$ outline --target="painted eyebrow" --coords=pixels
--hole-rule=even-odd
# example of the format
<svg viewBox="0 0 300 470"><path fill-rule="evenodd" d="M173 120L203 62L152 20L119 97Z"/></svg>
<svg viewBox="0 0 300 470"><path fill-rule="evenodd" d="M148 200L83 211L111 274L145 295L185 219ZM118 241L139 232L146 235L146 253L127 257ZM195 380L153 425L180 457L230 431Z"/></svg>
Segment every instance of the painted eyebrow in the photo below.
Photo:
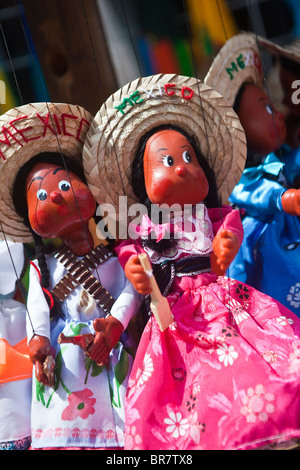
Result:
<svg viewBox="0 0 300 470"><path fill-rule="evenodd" d="M59 167L57 168L53 171L53 175L54 175L59 171L65 171L63 168Z"/></svg>
<svg viewBox="0 0 300 470"><path fill-rule="evenodd" d="M30 187L33 182L34 181L39 179L42 180L43 178L39 176L35 177L31 180L31 181L28 186L27 191L29 191Z"/></svg>
<svg viewBox="0 0 300 470"><path fill-rule="evenodd" d="M169 150L166 148L162 148L158 149L155 153L157 153L163 150Z"/></svg>

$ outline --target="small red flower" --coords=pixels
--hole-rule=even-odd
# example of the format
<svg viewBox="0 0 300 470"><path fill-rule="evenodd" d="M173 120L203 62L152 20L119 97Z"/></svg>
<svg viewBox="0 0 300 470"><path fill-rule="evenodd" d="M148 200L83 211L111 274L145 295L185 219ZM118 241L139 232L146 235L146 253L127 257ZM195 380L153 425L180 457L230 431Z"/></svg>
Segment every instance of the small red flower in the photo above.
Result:
<svg viewBox="0 0 300 470"><path fill-rule="evenodd" d="M84 390L71 393L68 397L69 406L63 410L62 415L62 420L70 420L68 421L74 420L78 417L81 417L83 419L87 419L89 415L94 414L95 410L93 406L97 400L95 398L91 398L93 394L92 391L86 388Z"/></svg>

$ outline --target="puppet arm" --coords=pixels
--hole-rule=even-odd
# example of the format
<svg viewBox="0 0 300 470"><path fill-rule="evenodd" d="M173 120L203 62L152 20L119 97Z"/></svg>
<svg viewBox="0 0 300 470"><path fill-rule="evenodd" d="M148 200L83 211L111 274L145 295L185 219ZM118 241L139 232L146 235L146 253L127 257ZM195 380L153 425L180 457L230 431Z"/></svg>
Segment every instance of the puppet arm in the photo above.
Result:
<svg viewBox="0 0 300 470"><path fill-rule="evenodd" d="M29 286L27 304L28 313L26 317L26 323L29 353L30 358L35 366L35 373L38 381L45 385L50 385L52 380L45 372L44 366L46 358L51 355L50 334L50 310L41 286L39 270L35 264L31 262L29 278Z"/></svg>
<svg viewBox="0 0 300 470"><path fill-rule="evenodd" d="M145 272L140 262L138 254L145 253L141 246L139 245L138 240L135 244L132 240L128 240L119 244L115 249L118 256L119 261L125 272L127 278L131 283L139 294L144 295L151 293L151 286L149 280L149 278Z"/></svg>
<svg viewBox="0 0 300 470"><path fill-rule="evenodd" d="M94 320L93 324L95 331L95 339L91 346L87 348L87 353L90 358L100 365L107 363L110 352L118 342L123 332L127 327L130 320L137 313L142 302L142 298L137 292L133 286L126 277L124 272L117 258L114 258L101 265L99 271L100 279L103 279L103 285L111 293L115 300L110 312L110 315L105 318L98 318ZM118 295L115 294L111 285L104 280L109 279L111 284L115 284L119 283Z"/></svg>
<svg viewBox="0 0 300 470"><path fill-rule="evenodd" d="M281 198L286 189L276 181L269 180L262 177L252 182L245 181L245 175L236 186L233 191L229 199L232 204L234 204L240 208L245 209L250 216L260 218L258 219L263 219L273 214L282 211Z"/></svg>
<svg viewBox="0 0 300 470"><path fill-rule="evenodd" d="M300 189L296 190L297 189L288 189L282 196L281 201L283 210L287 213L291 215L300 215Z"/></svg>
<svg viewBox="0 0 300 470"><path fill-rule="evenodd" d="M212 222L215 235L212 247L213 247L213 252L211 256L211 266L214 273L218 275L224 275L229 266L237 254L241 245L243 238L243 228L240 216L239 211L235 210L228 206L223 206L220 208L209 209L208 212Z"/></svg>

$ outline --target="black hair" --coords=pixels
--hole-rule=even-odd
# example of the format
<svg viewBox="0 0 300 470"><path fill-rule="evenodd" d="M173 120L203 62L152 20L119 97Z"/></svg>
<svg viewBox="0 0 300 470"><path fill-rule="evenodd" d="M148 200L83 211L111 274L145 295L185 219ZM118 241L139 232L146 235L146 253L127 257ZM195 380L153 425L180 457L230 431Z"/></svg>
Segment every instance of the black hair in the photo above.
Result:
<svg viewBox="0 0 300 470"><path fill-rule="evenodd" d="M246 85L252 84L249 82L244 82L239 89L236 95L235 100L233 106L233 110L238 114L241 102L242 97L246 87Z"/></svg>
<svg viewBox="0 0 300 470"><path fill-rule="evenodd" d="M192 146L195 152L198 161L205 174L209 184L209 191L207 196L204 201L206 206L209 208L221 206L218 196L214 171L210 167L206 159L201 152L196 142L196 139L180 128L172 125L162 125L151 129L141 138L132 166L132 171L131 182L133 191L140 203L146 206L151 215L151 202L146 192L144 173L144 154L146 145L149 138L157 132L167 129L174 130L184 135ZM157 243L156 240L151 239L151 235L150 233L147 239L143 240L143 244L154 248L158 252L162 252L172 247L175 242L170 233L170 239L163 239Z"/></svg>
<svg viewBox="0 0 300 470"><path fill-rule="evenodd" d="M26 193L26 180L27 176L31 170L36 164L41 162L55 164L63 168L74 173L86 183L82 167L74 160L60 153L54 152L44 152L35 156L22 166L16 177L13 189L13 201L17 214L23 218L24 224L30 231L34 240L35 254L41 274L41 284L46 298L49 305L54 305L51 309L51 316L62 315L59 301L54 296L53 298L48 290L50 283L50 277L46 259L46 252L42 237L35 233L33 229L31 228L28 216L28 211Z"/></svg>

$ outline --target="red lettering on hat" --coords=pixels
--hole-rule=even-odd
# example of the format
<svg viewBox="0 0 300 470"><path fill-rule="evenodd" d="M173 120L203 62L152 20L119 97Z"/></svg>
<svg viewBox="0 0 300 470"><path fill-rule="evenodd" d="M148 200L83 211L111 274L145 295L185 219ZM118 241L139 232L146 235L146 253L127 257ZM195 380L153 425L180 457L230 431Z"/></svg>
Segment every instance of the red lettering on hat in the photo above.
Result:
<svg viewBox="0 0 300 470"><path fill-rule="evenodd" d="M260 57L257 53L254 53L254 62L255 66L261 75L262 71L262 67Z"/></svg>
<svg viewBox="0 0 300 470"><path fill-rule="evenodd" d="M80 138L81 130L82 132L83 124L86 123L89 127L89 120L88 122L85 118L81 118L81 119L78 131L76 137L76 139L83 143L83 142Z"/></svg>
<svg viewBox="0 0 300 470"><path fill-rule="evenodd" d="M73 115L67 114L66 115L65 113L61 115L63 130L63 134L67 136L76 137L68 132L67 132L66 128L66 124L65 119L68 118L77 120L78 118L78 117Z"/></svg>
<svg viewBox="0 0 300 470"><path fill-rule="evenodd" d="M56 133L52 126L51 126L49 122L50 118L50 113L47 113L46 117L44 119L40 114L36 113L36 115L41 121L44 125L44 130L42 136L44 137L46 133L48 128L49 128L53 135L56 135Z"/></svg>
<svg viewBox="0 0 300 470"><path fill-rule="evenodd" d="M0 143L2 143L8 146L9 148L11 145L11 144L8 139L7 134L16 142L21 146L22 146L22 143L17 140L12 134L4 125L2 128L2 132L5 138L5 140L0 139ZM2 151L3 150L0 150L0 154L3 160L7 160L6 159Z"/></svg>
<svg viewBox="0 0 300 470"><path fill-rule="evenodd" d="M184 99L189 100L193 97L194 91L189 87L182 87L181 94ZM187 93L189 94L186 94Z"/></svg>
<svg viewBox="0 0 300 470"><path fill-rule="evenodd" d="M18 129L13 123L28 118L27 114L26 116L24 116L16 118L9 122L9 123L14 130L21 136L25 143L29 142L27 141L35 140L39 138L39 136L31 137L27 137L24 135L27 131L32 129L32 126L30 126L23 128ZM20 145L22 145L21 142Z"/></svg>
<svg viewBox="0 0 300 470"><path fill-rule="evenodd" d="M53 118L54 118L58 133L59 134L61 134L61 130L58 117L55 113L53 116Z"/></svg>
<svg viewBox="0 0 300 470"><path fill-rule="evenodd" d="M171 87L175 87L177 85L175 84L168 83L164 85L165 91L169 96L173 95L175 92L171 90L167 90Z"/></svg>

